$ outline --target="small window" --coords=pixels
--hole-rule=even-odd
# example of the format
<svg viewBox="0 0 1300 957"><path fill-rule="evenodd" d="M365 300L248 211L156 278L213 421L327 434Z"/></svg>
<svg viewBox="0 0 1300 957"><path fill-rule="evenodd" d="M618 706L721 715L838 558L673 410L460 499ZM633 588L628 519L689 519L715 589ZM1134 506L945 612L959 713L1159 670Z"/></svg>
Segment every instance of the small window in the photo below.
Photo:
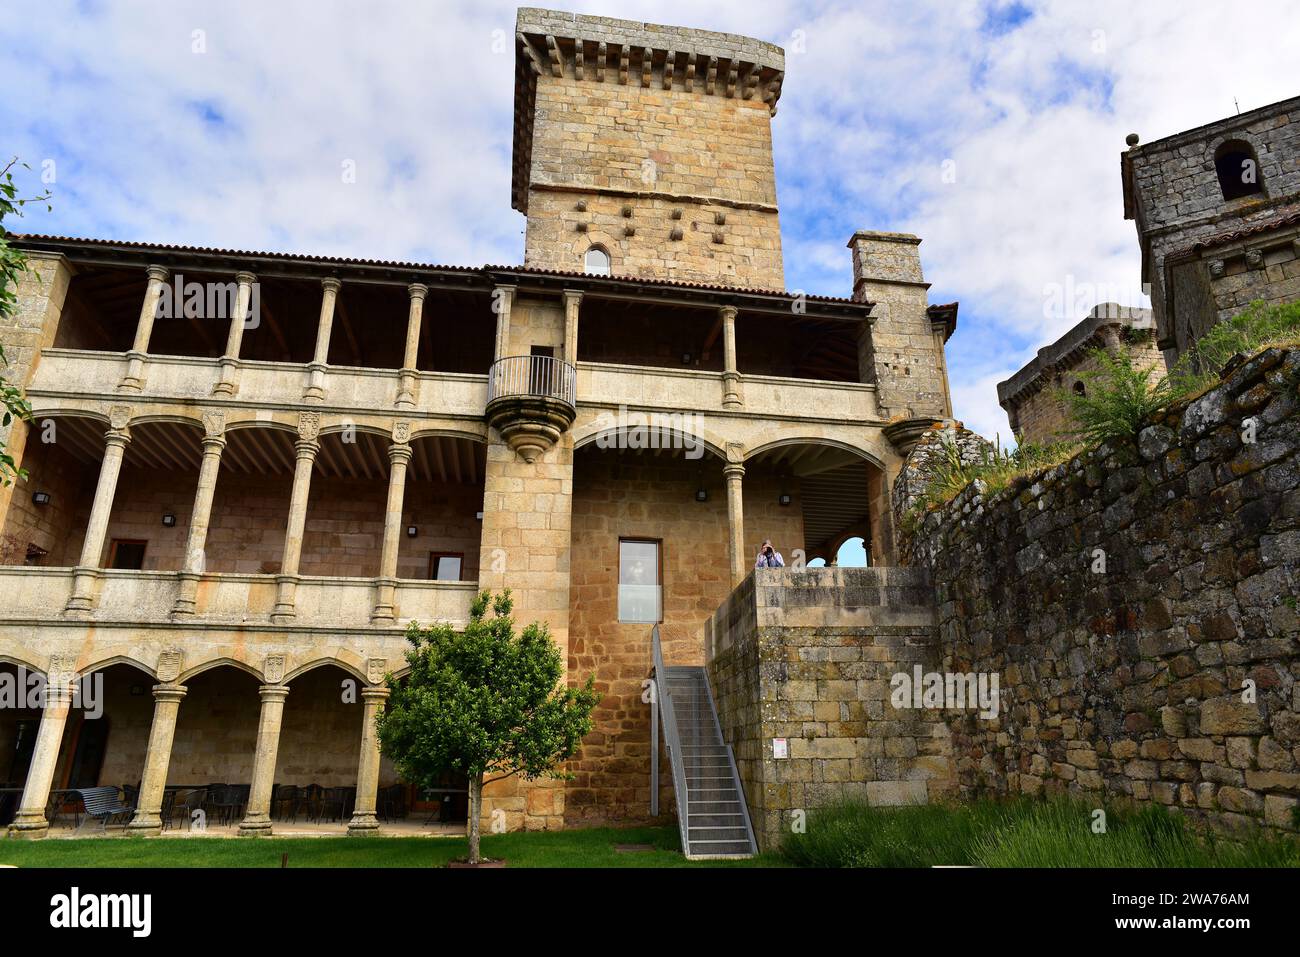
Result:
<svg viewBox="0 0 1300 957"><path fill-rule="evenodd" d="M1084 381L1076 381L1073 387L1073 390L1076 395L1082 396L1086 396L1086 387Z"/></svg>
<svg viewBox="0 0 1300 957"><path fill-rule="evenodd" d="M584 263L585 272L596 275L611 275L611 258L607 251L599 246L591 246L586 253Z"/></svg>
<svg viewBox="0 0 1300 957"><path fill-rule="evenodd" d="M463 553L432 552L430 555L428 576L430 580L451 581L461 581L463 558Z"/></svg>
<svg viewBox="0 0 1300 957"><path fill-rule="evenodd" d="M1249 144L1239 140L1231 140L1221 145L1215 152L1215 167L1220 186L1226 201L1264 192L1257 159L1253 150Z"/></svg>
<svg viewBox="0 0 1300 957"><path fill-rule="evenodd" d="M147 541L143 540L126 540L114 539L111 544L109 563L109 567L115 569L123 569L142 570Z"/></svg>
<svg viewBox="0 0 1300 957"><path fill-rule="evenodd" d="M619 540L619 621L626 623L657 623L662 621L660 542L651 540Z"/></svg>

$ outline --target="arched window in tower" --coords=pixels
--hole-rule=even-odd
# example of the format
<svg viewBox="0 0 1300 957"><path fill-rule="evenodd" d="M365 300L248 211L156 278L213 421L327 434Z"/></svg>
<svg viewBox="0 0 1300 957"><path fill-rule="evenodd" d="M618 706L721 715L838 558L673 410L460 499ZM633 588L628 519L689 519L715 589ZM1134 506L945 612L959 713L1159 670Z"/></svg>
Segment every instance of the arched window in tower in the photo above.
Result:
<svg viewBox="0 0 1300 957"><path fill-rule="evenodd" d="M1084 382L1080 380L1075 382L1073 388L1074 393L1079 396L1086 396L1086 386Z"/></svg>
<svg viewBox="0 0 1300 957"><path fill-rule="evenodd" d="M611 259L609 254L602 246L594 245L587 250L584 260L584 271L589 274L600 275L611 275Z"/></svg>
<svg viewBox="0 0 1300 957"><path fill-rule="evenodd" d="M1255 152L1249 144L1240 140L1229 140L1218 147L1215 154L1215 166L1220 187L1225 200L1231 200L1263 192L1262 181Z"/></svg>

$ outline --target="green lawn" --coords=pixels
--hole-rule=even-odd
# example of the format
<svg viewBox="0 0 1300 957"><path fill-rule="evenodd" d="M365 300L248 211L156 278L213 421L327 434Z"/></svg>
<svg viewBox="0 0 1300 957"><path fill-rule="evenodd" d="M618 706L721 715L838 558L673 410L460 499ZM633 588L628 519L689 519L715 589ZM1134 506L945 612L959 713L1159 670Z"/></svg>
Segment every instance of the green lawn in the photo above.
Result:
<svg viewBox="0 0 1300 957"><path fill-rule="evenodd" d="M282 854L288 853L288 867L437 867L468 853L464 838L192 838L149 839L128 837L74 839L50 839L34 842L0 840L0 863L32 867L280 867ZM781 866L781 858L765 856L754 860L689 862L680 853L677 832L672 826L622 829L604 828L550 832L524 832L482 836L482 856L492 859L505 858L509 867L692 867ZM620 844L650 844L654 850L621 853L614 848Z"/></svg>

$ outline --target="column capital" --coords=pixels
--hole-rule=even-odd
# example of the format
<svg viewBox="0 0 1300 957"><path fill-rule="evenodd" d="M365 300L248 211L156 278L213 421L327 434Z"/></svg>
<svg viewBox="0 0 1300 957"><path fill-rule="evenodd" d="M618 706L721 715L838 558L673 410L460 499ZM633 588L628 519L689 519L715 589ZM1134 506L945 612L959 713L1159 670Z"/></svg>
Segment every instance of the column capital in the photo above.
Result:
<svg viewBox="0 0 1300 957"><path fill-rule="evenodd" d="M324 291L329 292L337 293L341 287L341 280L334 277L327 277L321 280L321 284Z"/></svg>
<svg viewBox="0 0 1300 957"><path fill-rule="evenodd" d="M428 290L427 285L420 283L412 283L407 285L407 290L409 298L415 300L422 300L426 297Z"/></svg>
<svg viewBox="0 0 1300 957"><path fill-rule="evenodd" d="M254 273L242 270L235 274L236 281L241 285L250 285L258 281Z"/></svg>
<svg viewBox="0 0 1300 957"><path fill-rule="evenodd" d="M389 445L388 453L391 464L405 464L409 462L413 454L413 449L408 443L400 442L395 442Z"/></svg>
<svg viewBox="0 0 1300 957"><path fill-rule="evenodd" d="M161 683L154 686L152 693L156 701L179 702L187 695L187 688L183 685L172 683Z"/></svg>
<svg viewBox="0 0 1300 957"><path fill-rule="evenodd" d="M725 304L718 307L720 317L725 321L735 320L738 311L737 307L732 304Z"/></svg>
<svg viewBox="0 0 1300 957"><path fill-rule="evenodd" d="M128 427L124 425L120 427L111 427L106 431L104 435L106 450L111 447L123 448L128 445L131 439L130 431Z"/></svg>
<svg viewBox="0 0 1300 957"><path fill-rule="evenodd" d="M169 271L166 267L159 265L151 265L146 268L146 274L149 280L153 281L162 282L166 281L170 275Z"/></svg>
<svg viewBox="0 0 1300 957"><path fill-rule="evenodd" d="M581 303L584 294L582 290L564 289L563 295L566 305L571 304L577 305Z"/></svg>
<svg viewBox="0 0 1300 957"><path fill-rule="evenodd" d="M259 686L259 695L263 702L274 701L283 702L289 693L290 689L287 685L281 684L266 684Z"/></svg>
<svg viewBox="0 0 1300 957"><path fill-rule="evenodd" d="M728 479L742 479L746 470L744 464L731 462L726 464L723 468L723 475Z"/></svg>
<svg viewBox="0 0 1300 957"><path fill-rule="evenodd" d="M361 689L361 696L363 700L372 703L382 704L390 695L390 689L385 685L381 684L379 685L370 685L366 686Z"/></svg>

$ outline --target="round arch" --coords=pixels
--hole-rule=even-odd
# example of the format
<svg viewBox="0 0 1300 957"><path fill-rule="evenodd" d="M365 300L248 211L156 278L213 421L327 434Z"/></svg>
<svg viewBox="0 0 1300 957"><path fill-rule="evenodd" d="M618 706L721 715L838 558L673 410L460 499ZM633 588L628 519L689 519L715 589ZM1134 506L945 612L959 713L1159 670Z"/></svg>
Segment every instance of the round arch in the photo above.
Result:
<svg viewBox="0 0 1300 957"><path fill-rule="evenodd" d="M128 423L128 427L133 428L138 426L160 424L172 424L191 427L202 433L204 426L202 419L196 416L173 413L147 413L131 418Z"/></svg>
<svg viewBox="0 0 1300 957"><path fill-rule="evenodd" d="M480 444L487 445L488 439L486 425L480 430L450 428L445 426L435 426L424 428L413 427L408 440L412 443L421 439L442 437L446 438L463 439Z"/></svg>
<svg viewBox="0 0 1300 957"><path fill-rule="evenodd" d="M884 461L876 454L846 441L824 437L795 437L778 438L756 446L746 452L744 461L748 462L760 455L784 447L804 445L818 445L841 450L856 455L883 472L886 468Z"/></svg>
<svg viewBox="0 0 1300 957"><path fill-rule="evenodd" d="M723 449L724 443L716 437L696 434L689 434L679 429L668 427L656 427L657 432L681 438L684 443L688 440L701 446L722 462L727 462L727 455ZM618 434L618 427L601 427L600 422L595 422L574 431L574 452L595 443L604 437Z"/></svg>
<svg viewBox="0 0 1300 957"><path fill-rule="evenodd" d="M264 683L265 679L261 669L236 657L224 656L206 661L186 670L178 677L177 682L183 684L202 674L220 667L228 666L244 672L251 676L260 683Z"/></svg>
<svg viewBox="0 0 1300 957"><path fill-rule="evenodd" d="M363 669L360 656L350 656L340 652L337 656L317 658L296 667L287 673L282 680L281 684L287 684L307 673L329 666L336 667L355 678L363 684L369 684L368 678ZM349 661L348 657L355 657L357 661Z"/></svg>
<svg viewBox="0 0 1300 957"><path fill-rule="evenodd" d="M111 423L107 414L87 409L60 407L47 408L42 406L38 396L31 401L34 421L42 418L68 418L89 419L108 427ZM34 425L39 427L39 421L35 421Z"/></svg>

